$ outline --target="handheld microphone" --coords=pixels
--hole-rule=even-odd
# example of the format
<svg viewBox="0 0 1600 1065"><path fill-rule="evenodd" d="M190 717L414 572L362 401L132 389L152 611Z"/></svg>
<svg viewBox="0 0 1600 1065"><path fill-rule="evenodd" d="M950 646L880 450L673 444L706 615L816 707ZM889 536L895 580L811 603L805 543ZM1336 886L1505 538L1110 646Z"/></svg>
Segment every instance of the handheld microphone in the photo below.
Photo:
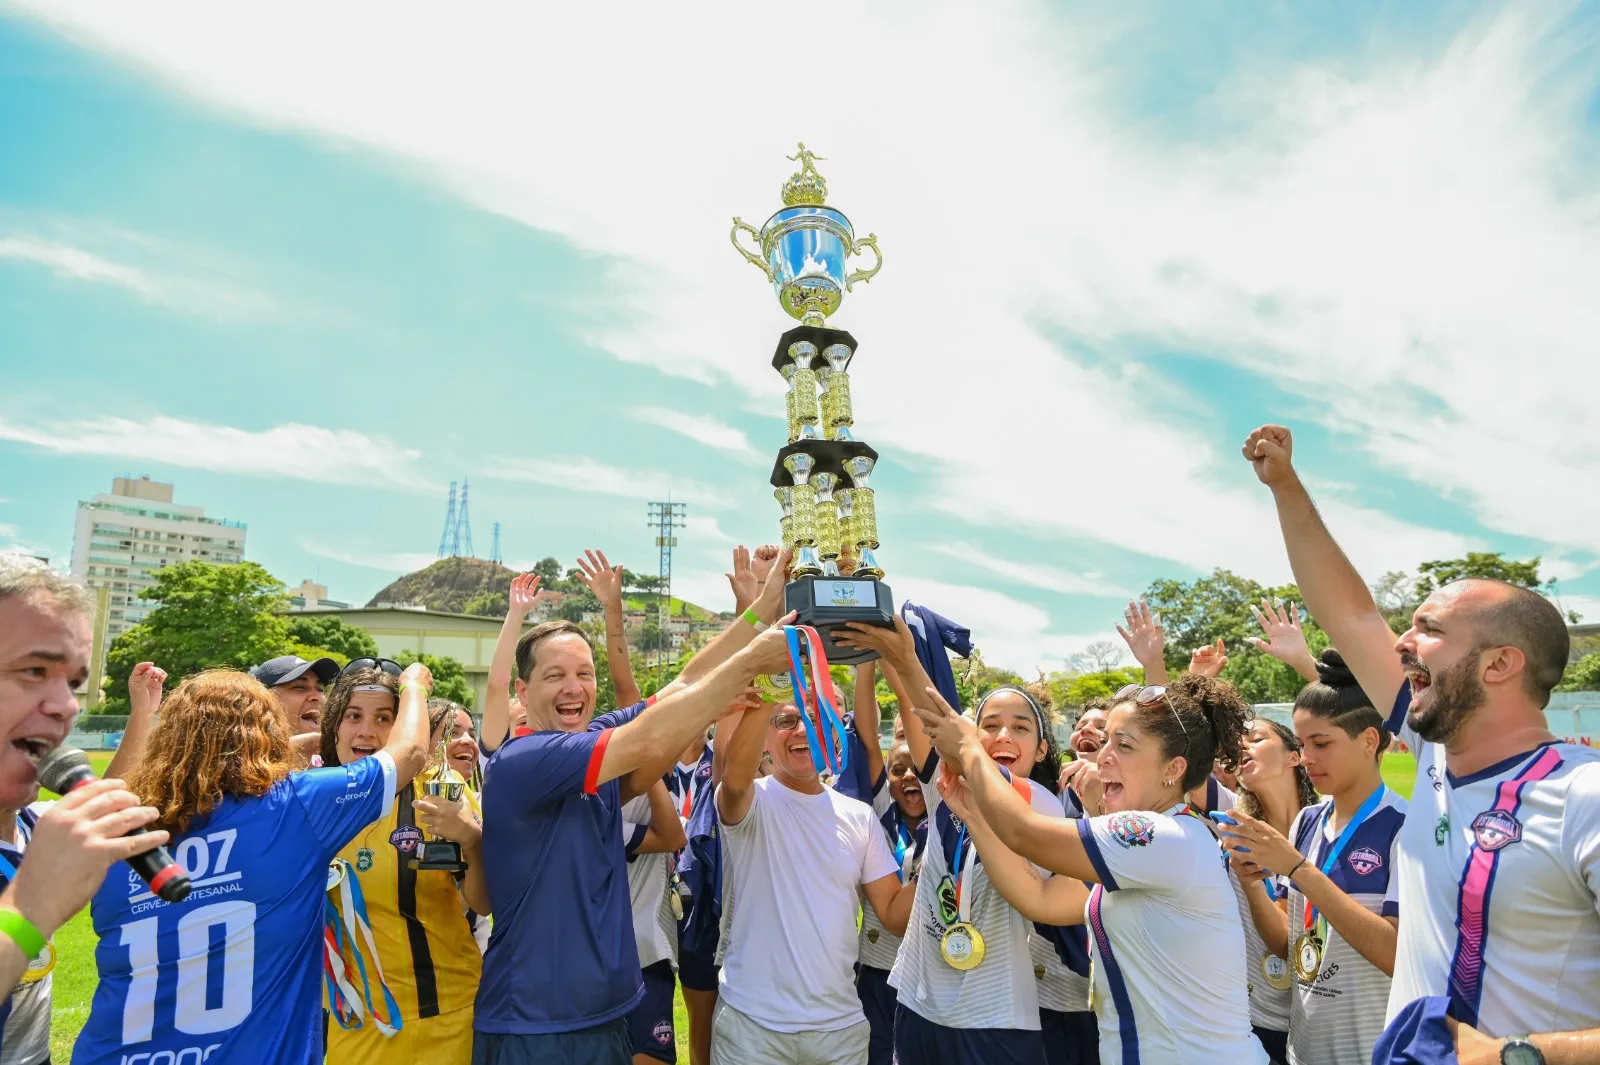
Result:
<svg viewBox="0 0 1600 1065"><path fill-rule="evenodd" d="M127 858L127 864L149 885L152 892L167 902L180 902L191 893L191 881L183 867L174 861L169 851L164 846ZM37 770L40 783L49 790L64 795L97 779L86 754L75 747L59 746L40 759ZM139 826L126 835L142 834L148 830Z"/></svg>

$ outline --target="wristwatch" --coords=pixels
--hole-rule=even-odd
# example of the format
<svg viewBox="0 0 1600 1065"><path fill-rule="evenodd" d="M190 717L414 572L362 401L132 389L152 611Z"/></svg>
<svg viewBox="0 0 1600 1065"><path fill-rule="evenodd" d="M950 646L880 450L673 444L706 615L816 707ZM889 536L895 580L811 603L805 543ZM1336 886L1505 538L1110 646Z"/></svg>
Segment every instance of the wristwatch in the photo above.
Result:
<svg viewBox="0 0 1600 1065"><path fill-rule="evenodd" d="M1503 1065L1545 1065L1546 1060L1541 1050L1524 1036L1507 1037L1500 1051L1500 1060Z"/></svg>

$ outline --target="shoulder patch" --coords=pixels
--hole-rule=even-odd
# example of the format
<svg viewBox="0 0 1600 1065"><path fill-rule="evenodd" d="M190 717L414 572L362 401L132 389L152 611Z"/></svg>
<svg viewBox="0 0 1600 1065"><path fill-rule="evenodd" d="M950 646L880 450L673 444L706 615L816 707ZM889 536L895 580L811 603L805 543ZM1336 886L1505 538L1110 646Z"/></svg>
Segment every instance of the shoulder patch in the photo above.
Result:
<svg viewBox="0 0 1600 1065"><path fill-rule="evenodd" d="M1108 827L1116 841L1125 848L1147 846L1154 838L1155 821L1145 814L1134 812L1121 812L1111 816L1108 822Z"/></svg>

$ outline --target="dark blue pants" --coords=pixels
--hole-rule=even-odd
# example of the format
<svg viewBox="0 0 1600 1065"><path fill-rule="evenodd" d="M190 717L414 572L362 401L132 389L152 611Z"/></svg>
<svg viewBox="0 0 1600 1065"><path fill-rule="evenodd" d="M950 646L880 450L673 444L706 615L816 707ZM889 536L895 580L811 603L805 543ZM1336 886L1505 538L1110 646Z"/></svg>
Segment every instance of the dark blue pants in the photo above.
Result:
<svg viewBox="0 0 1600 1065"><path fill-rule="evenodd" d="M1252 1030L1268 1053L1271 1065L1287 1065L1287 1032L1253 1026Z"/></svg>
<svg viewBox="0 0 1600 1065"><path fill-rule="evenodd" d="M1040 1013L1046 1065L1099 1065L1098 1041L1099 1037L1098 1024L1095 1014L1087 1011L1063 1012L1041 1008Z"/></svg>
<svg viewBox="0 0 1600 1065"><path fill-rule="evenodd" d="M1042 1032L1016 1029L957 1029L935 1024L912 1011L902 1004L897 1004L894 1036L895 1058L904 1065L1046 1065Z"/></svg>
<svg viewBox="0 0 1600 1065"><path fill-rule="evenodd" d="M897 992L888 982L889 972L879 968L858 964L856 988L870 1030L868 1056L868 1065L891 1065L894 1057L894 1033L897 1002Z"/></svg>
<svg viewBox="0 0 1600 1065"><path fill-rule="evenodd" d="M676 1052L674 1026L674 1003L675 977L670 961L663 960L642 969L644 996L627 1016L627 1023L634 1054L643 1054L671 1065L676 1065Z"/></svg>
<svg viewBox="0 0 1600 1065"><path fill-rule="evenodd" d="M534 1035L474 1033L472 1065L631 1065L632 1052L626 1017L605 1024L577 1031Z"/></svg>

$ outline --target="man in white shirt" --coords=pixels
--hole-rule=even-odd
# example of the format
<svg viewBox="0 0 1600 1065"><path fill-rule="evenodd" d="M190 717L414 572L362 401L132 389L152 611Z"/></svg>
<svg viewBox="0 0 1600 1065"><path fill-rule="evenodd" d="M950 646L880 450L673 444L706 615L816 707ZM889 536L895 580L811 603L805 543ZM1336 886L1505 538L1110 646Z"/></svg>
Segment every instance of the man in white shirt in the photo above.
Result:
<svg viewBox="0 0 1600 1065"><path fill-rule="evenodd" d="M904 932L915 882L902 889L898 868L871 807L823 785L813 761L804 721L793 706L765 704L744 714L734 730L716 800L727 860L723 890L719 1001L712 1041L712 1065L866 1065L870 1032L853 982L858 885L883 924L896 935ZM773 774L756 779L764 749L772 755Z"/></svg>
<svg viewBox="0 0 1600 1065"><path fill-rule="evenodd" d="M1547 729L1543 710L1567 660L1568 636L1560 612L1529 589L1489 580L1459 580L1435 591L1416 611L1410 628L1397 640L1377 609L1367 587L1328 532L1291 464L1292 440L1288 429L1269 425L1252 432L1243 449L1261 481L1272 489L1290 560L1307 607L1338 647L1375 707L1394 706L1389 725L1417 753L1418 782L1397 846L1402 914L1388 1011L1390 1021L1424 997L1447 997L1460 1065L1559 1065L1600 1060L1600 827L1600 751L1560 742Z"/></svg>

